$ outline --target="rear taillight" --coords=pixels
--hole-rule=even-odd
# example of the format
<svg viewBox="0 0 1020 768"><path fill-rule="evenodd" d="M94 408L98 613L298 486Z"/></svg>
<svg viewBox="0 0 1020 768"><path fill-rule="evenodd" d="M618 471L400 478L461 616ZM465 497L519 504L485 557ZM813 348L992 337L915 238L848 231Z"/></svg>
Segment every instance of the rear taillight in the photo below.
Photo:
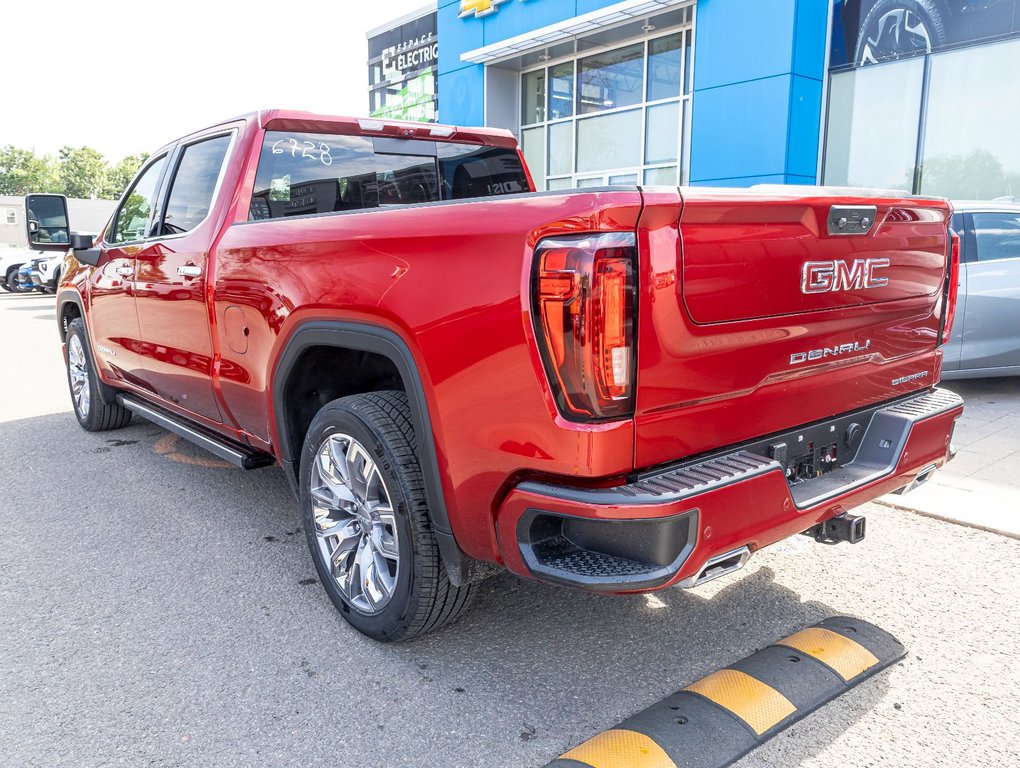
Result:
<svg viewBox="0 0 1020 768"><path fill-rule="evenodd" d="M636 245L633 233L613 233L567 236L544 239L536 247L533 298L535 326L544 365L562 416L575 421L620 418L633 412L635 355L634 334Z"/></svg>
<svg viewBox="0 0 1020 768"><path fill-rule="evenodd" d="M950 340L955 315L958 295L960 264L960 240L959 235L950 229L949 233L950 239L950 250L947 268L946 284L944 292L945 305L940 343L945 345Z"/></svg>

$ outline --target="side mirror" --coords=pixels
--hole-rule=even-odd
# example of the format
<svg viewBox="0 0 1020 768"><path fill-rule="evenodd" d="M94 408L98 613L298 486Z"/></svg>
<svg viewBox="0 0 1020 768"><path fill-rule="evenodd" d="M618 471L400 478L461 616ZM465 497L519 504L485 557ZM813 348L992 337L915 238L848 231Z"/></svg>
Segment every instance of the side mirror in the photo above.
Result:
<svg viewBox="0 0 1020 768"><path fill-rule="evenodd" d="M100 248L94 248L95 238L91 235L87 234L71 233L70 240L70 246L73 250L74 256L80 263L92 266L98 266L102 252Z"/></svg>
<svg viewBox="0 0 1020 768"><path fill-rule="evenodd" d="M67 251L70 239L66 198L62 195L42 194L30 194L25 196L26 220L29 246L33 249L47 251Z"/></svg>

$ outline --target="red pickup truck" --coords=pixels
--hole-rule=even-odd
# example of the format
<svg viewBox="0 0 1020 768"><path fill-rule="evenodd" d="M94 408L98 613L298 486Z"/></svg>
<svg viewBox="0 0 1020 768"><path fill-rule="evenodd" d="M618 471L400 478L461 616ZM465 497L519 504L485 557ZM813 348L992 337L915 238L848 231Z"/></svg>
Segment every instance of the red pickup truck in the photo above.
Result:
<svg viewBox="0 0 1020 768"><path fill-rule="evenodd" d="M922 482L947 460L961 399L935 387L953 317L958 265L958 241L948 226L950 207L944 200L804 187L735 190L639 187L537 193L510 132L267 111L213 125L154 152L97 241L68 232L77 261L58 289L57 312L76 417L88 431L121 427L136 413L247 469L279 464L300 502L311 555L328 595L354 628L378 640L405 640L459 616L477 583L497 565L528 578L611 594L696 585L741 567L752 552L801 531L821 541L858 541L865 523L847 510L883 494Z"/></svg>

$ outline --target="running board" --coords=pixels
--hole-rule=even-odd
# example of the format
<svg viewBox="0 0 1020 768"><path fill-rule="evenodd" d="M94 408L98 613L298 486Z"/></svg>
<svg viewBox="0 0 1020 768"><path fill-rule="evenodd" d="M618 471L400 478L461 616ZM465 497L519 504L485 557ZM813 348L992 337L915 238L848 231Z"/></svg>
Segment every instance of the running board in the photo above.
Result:
<svg viewBox="0 0 1020 768"><path fill-rule="evenodd" d="M146 403L128 395L119 394L116 399L123 407L163 428L180 436L216 456L245 470L251 470L273 465L277 462L272 455L221 436L202 426L191 422L154 405Z"/></svg>

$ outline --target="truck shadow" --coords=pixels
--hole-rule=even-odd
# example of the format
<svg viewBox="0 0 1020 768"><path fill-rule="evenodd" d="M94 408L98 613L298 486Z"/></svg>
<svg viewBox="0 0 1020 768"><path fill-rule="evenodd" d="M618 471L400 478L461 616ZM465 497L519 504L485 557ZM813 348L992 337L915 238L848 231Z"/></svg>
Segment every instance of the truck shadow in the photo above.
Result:
<svg viewBox="0 0 1020 768"><path fill-rule="evenodd" d="M672 692L836 611L780 584L769 566L755 566L699 591L664 590L648 596L605 597L538 584L502 574L481 583L474 606L453 626L405 645L387 646L368 640L347 627L318 584L300 527L298 510L280 470L254 472L175 461L154 449L167 433L145 421L112 433L81 432L70 413L0 423L0 459L9 467L38 466L57 444L67 457L57 478L11 487L0 515L18 569L5 578L7 592L0 593L0 612L14 619L48 604L46 559L17 556L47 545L48 527L66 525L87 533L64 542L61 556L76 564L76 602L37 622L40 638L61 635L69 624L87 621L99 637L114 636L117 642L74 642L77 683L64 689L59 684L33 709L24 690L10 703L14 710L48 723L70 709L81 732L111 716L106 709L115 699L119 717L146 732L147 744L171 761L189 762L181 735L212 725L205 742L242 757L260 745L306 751L324 716L339 723L356 711L371 719L372 728L342 729L322 745L324 759L342 744L349 764L538 766ZM881 675L851 692L853 706L830 705L746 758L744 765L791 765L817 753L883 699L889 687ZM17 668L30 668L33 650L47 645L28 636L17 643ZM182 721L177 698L203 681ZM286 710L272 702L299 702Z"/></svg>

